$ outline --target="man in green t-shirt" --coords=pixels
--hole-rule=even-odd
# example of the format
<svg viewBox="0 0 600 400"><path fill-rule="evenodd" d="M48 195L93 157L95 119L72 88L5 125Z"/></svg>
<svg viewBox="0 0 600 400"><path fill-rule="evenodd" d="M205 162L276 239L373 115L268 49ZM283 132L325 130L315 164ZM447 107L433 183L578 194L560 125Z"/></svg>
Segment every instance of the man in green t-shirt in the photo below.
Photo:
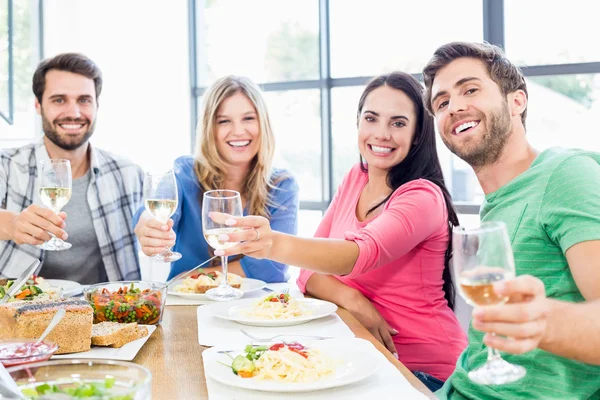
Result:
<svg viewBox="0 0 600 400"><path fill-rule="evenodd" d="M439 398L467 399L600 399L600 261L600 155L590 152L552 148L539 153L527 142L525 125L528 99L526 83L520 70L507 59L500 48L486 43L450 43L437 49L423 72L426 89L425 103L435 118L441 138L449 149L472 166L486 195L481 211L481 221L502 221L506 223L514 255L518 278L497 287L511 298L510 304L476 309L469 332L469 344L458 360L456 370L436 394ZM510 353L503 356L507 361L524 367L528 372L522 380L502 385L480 385L469 380L468 372L484 364L487 357L487 344Z"/></svg>

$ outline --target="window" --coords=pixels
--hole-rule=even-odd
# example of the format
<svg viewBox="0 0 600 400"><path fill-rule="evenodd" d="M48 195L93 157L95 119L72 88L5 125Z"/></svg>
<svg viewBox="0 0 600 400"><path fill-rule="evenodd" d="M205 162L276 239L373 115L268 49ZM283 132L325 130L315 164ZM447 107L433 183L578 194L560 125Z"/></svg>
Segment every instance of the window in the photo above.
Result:
<svg viewBox="0 0 600 400"><path fill-rule="evenodd" d="M12 10L13 72L12 76L13 106L13 117L10 125L4 118L0 118L0 147L15 147L29 142L37 133L34 103L34 97L31 87L33 73L40 59L40 53L38 45L39 29L38 2L33 0L12 1L8 0L0 0L0 111L5 117L9 117L8 88L9 79L8 72L8 4L12 2Z"/></svg>
<svg viewBox="0 0 600 400"><path fill-rule="evenodd" d="M568 6L556 7L550 7L548 2L541 0L505 0L506 48L507 56L514 62L521 65L563 64L596 61L600 61L600 48L596 45L594 40L597 36L597 15L591 8L593 4L586 0L569 0Z"/></svg>
<svg viewBox="0 0 600 400"><path fill-rule="evenodd" d="M593 131L597 125L600 113L600 74L540 76L526 79L528 87L529 99L527 122L527 135L533 146L540 150L553 146L558 146L574 148L582 148L587 150L600 151L600 145Z"/></svg>
<svg viewBox="0 0 600 400"><path fill-rule="evenodd" d="M122 2L82 2L78 0L66 0L58 2L45 2L45 54L50 57L63 52L80 52L91 58L103 72L103 87L99 102L97 126L91 141L95 146L129 158L148 171L165 171L172 168L173 160L179 156L191 153L190 136L190 104L188 30L185 23L188 11L186 2L170 2L168 6L160 2L148 2L139 0Z"/></svg>
<svg viewBox="0 0 600 400"><path fill-rule="evenodd" d="M359 161L359 156L357 136L357 121L356 116L359 98L365 86L356 86L354 87L332 88L332 139L333 149L332 153L333 159L333 187L335 191L348 171Z"/></svg>
<svg viewBox="0 0 600 400"><path fill-rule="evenodd" d="M294 175L300 188L300 197L302 201L322 201L322 186L320 133L320 99L318 90L293 90L295 91L266 92L265 97L272 125L276 139L276 157L273 166L287 169Z"/></svg>
<svg viewBox="0 0 600 400"><path fill-rule="evenodd" d="M482 20L482 0L464 0L458 3L454 2L434 0L418 0L402 1L372 0L368 2L350 2L346 0L330 0L331 62L331 75L335 77L369 76L399 70L410 73L419 73L430 58L437 47L449 41L460 40L481 41L483 37Z"/></svg>
<svg viewBox="0 0 600 400"><path fill-rule="evenodd" d="M216 78L230 74L245 75L259 83L286 81L295 81L319 78L319 32L318 1L274 0L263 0L259 2L232 0L206 0L197 2L197 41L198 82L200 86L207 86Z"/></svg>

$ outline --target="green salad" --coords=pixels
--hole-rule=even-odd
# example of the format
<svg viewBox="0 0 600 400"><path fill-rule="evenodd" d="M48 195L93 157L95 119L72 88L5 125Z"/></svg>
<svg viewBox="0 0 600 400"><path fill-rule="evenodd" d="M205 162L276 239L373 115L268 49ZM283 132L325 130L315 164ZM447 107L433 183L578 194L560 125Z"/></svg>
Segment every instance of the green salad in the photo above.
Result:
<svg viewBox="0 0 600 400"><path fill-rule="evenodd" d="M48 384L46 383L31 387L21 389L22 394L28 399L42 400L76 399L128 400L134 400L133 396L128 394L122 395L110 393L115 383L115 378L110 377L100 382L83 383L85 382L71 383L64 385Z"/></svg>

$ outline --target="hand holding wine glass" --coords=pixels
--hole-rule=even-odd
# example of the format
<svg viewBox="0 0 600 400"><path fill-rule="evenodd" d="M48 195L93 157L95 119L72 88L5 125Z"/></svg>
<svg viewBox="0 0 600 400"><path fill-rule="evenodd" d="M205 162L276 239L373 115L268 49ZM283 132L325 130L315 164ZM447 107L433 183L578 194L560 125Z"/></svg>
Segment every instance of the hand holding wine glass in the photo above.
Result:
<svg viewBox="0 0 600 400"><path fill-rule="evenodd" d="M174 214L177 209L178 203L178 194L176 178L173 171L158 174L146 173L144 180L144 200L146 210L157 220L164 224L169 224L170 217ZM164 262L173 262L179 260L182 256L180 253L171 251L171 246L167 246L164 251L152 257Z"/></svg>
<svg viewBox="0 0 600 400"><path fill-rule="evenodd" d="M63 207L67 204L71 197L72 183L72 177L70 161L63 159L51 159L47 160L42 160L39 164L38 172L39 194L42 204L54 212L57 216ZM52 238L39 247L45 250L56 251L69 249L72 245L55 236L50 232Z"/></svg>
<svg viewBox="0 0 600 400"><path fill-rule="evenodd" d="M510 281L503 282L494 286L495 291L509 298L508 303L494 306L480 307L474 310L472 322L474 328L487 334L484 337L484 343L502 351L514 354L521 354L535 349L541 346L547 334L548 318L551 308L546 295L544 283L539 279L530 275L521 275Z"/></svg>
<svg viewBox="0 0 600 400"><path fill-rule="evenodd" d="M459 286L459 293L472 306L484 306L504 304L508 301L508 296L497 293L494 289L494 283L512 279L515 275L515 268L512 250L505 224L501 222L487 222L474 229L468 229L458 226L453 229L453 268L455 279ZM469 378L476 383L485 384L503 384L513 382L523 377L527 373L523 367L511 364L502 359L498 351L488 346L488 357L486 363L482 366L469 372Z"/></svg>
<svg viewBox="0 0 600 400"><path fill-rule="evenodd" d="M214 212L228 214L234 216L242 216L242 204L239 192L228 190L214 190L205 192L203 196L202 207L202 220L204 237L209 245L216 250L224 250L236 246L237 242L224 241L219 238L220 235L227 235L240 230L238 227L232 227L225 224L216 222L211 218L210 214ZM221 301L228 301L240 298L244 294L238 289L233 289L228 281L227 256L221 256L221 260L223 275L219 286L206 292L206 296L214 300Z"/></svg>

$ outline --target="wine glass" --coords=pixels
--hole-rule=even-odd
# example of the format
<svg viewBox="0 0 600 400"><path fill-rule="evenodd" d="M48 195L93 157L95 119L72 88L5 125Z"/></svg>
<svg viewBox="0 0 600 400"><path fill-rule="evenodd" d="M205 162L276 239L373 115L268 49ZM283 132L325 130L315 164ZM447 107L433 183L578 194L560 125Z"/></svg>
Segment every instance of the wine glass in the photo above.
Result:
<svg viewBox="0 0 600 400"><path fill-rule="evenodd" d="M163 173L158 174L148 173L145 174L143 187L145 207L148 212L161 222L167 224L170 218L176 211L178 204L178 193L176 180L173 170ZM171 247L167 247L164 252L154 255L153 258L164 262L173 262L179 260L182 256L180 253L171 251Z"/></svg>
<svg viewBox="0 0 600 400"><path fill-rule="evenodd" d="M476 306L484 306L502 304L508 301L508 297L502 296L495 292L492 283L511 279L515 277L515 268L513 255L506 227L503 222L484 222L478 228L468 229L458 226L453 228L453 268L455 279L458 283L459 292L469 305ZM519 380L526 374L526 370L521 366L511 364L501 358L498 350L488 347L488 355L486 363L482 366L469 372L468 377L476 383L497 385L509 383Z"/></svg>
<svg viewBox="0 0 600 400"><path fill-rule="evenodd" d="M51 159L40 161L38 171L39 194L42 204L53 211L58 214L61 210L70 200L72 188L72 174L70 161L65 159ZM41 249L53 251L67 250L73 246L50 233L53 238L39 246Z"/></svg>
<svg viewBox="0 0 600 400"><path fill-rule="evenodd" d="M241 230L240 228L232 227L214 222L210 217L210 212L217 212L229 214L235 216L242 216L242 204L239 192L228 190L213 190L204 192L202 206L202 219L204 236L208 244L213 248L217 250L222 250L230 248L238 244L240 242L227 242L219 240L219 235L232 233ZM206 292L206 296L217 301L228 301L241 298L243 294L241 290L231 287L228 281L228 275L227 256L221 256L222 272L223 270L222 279L219 286Z"/></svg>

